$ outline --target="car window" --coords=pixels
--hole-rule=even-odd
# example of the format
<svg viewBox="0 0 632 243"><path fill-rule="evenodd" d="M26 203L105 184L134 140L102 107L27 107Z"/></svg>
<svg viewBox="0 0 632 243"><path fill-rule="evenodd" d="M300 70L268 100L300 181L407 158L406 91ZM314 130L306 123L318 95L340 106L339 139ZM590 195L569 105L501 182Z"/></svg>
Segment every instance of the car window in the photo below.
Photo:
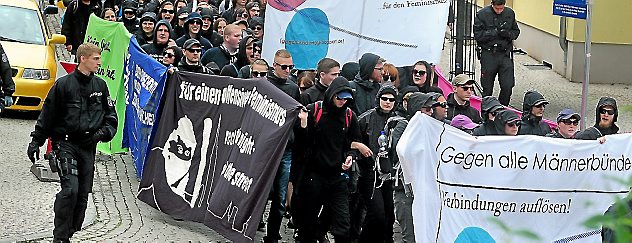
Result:
<svg viewBox="0 0 632 243"><path fill-rule="evenodd" d="M36 10L32 10L16 7L0 5L0 20L17 20L9 24L0 24L0 36L20 42L27 43L45 45L45 40L42 28L38 14Z"/></svg>

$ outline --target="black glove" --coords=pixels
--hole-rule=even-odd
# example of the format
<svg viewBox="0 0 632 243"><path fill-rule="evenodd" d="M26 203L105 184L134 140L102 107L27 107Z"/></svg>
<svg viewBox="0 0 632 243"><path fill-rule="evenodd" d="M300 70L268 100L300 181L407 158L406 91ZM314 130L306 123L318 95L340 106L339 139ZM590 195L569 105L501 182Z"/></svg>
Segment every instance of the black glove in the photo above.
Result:
<svg viewBox="0 0 632 243"><path fill-rule="evenodd" d="M105 135L103 131L102 130L98 130L98 131L94 133L91 139L94 144L95 142L95 144L102 141L104 139Z"/></svg>
<svg viewBox="0 0 632 243"><path fill-rule="evenodd" d="M35 163L36 159L39 160L40 158L40 154L39 147L40 147L35 141L31 141L28 146L27 152L28 158L32 161L30 162Z"/></svg>
<svg viewBox="0 0 632 243"><path fill-rule="evenodd" d="M498 33L499 36L506 38L510 38L510 32L505 29L501 29Z"/></svg>

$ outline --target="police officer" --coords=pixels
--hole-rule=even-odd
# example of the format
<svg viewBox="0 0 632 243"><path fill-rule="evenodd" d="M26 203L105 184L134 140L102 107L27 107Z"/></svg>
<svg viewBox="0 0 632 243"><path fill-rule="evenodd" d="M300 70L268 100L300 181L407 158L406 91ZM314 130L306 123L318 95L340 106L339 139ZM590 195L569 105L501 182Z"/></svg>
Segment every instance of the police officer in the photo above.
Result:
<svg viewBox="0 0 632 243"><path fill-rule="evenodd" d="M505 6L506 0L492 0L490 5L478 11L474 20L474 37L479 47L479 57L481 64L481 83L483 90L482 97L491 96L493 92L494 83L497 73L500 85L500 93L498 99L502 105L508 106L515 82L512 55L512 42L517 39L520 33L515 17L514 11L510 8Z"/></svg>
<svg viewBox="0 0 632 243"><path fill-rule="evenodd" d="M36 157L39 161L39 148L49 136L52 141L54 154L57 158L57 170L60 175L61 191L57 193L54 208L55 213L53 234L55 242L68 242L74 233L80 230L85 214L89 193L93 186L95 151L97 142L103 142L110 141L116 133L117 119L113 102L110 97L105 81L94 74L98 69L101 63L100 57L101 49L92 43L84 43L77 48L77 57L79 64L75 71L63 77L59 78L49 92L35 126L35 130L31 134L32 140L28 146L27 155L34 164Z"/></svg>
<svg viewBox="0 0 632 243"><path fill-rule="evenodd" d="M0 99L4 99L0 101L0 113L7 107L11 106L13 103L12 95L15 90L15 86L14 82L12 78L12 71L11 66L8 60L8 58L1 44L0 45L0 60L1 58L0 67Z"/></svg>

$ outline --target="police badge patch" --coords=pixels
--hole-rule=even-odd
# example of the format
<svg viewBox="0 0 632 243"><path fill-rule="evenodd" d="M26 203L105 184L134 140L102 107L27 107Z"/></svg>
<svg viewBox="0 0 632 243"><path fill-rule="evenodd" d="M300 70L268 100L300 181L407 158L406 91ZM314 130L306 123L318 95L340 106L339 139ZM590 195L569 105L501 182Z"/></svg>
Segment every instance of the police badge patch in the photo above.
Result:
<svg viewBox="0 0 632 243"><path fill-rule="evenodd" d="M2 62L8 62L8 59L6 53L3 53L2 56Z"/></svg>

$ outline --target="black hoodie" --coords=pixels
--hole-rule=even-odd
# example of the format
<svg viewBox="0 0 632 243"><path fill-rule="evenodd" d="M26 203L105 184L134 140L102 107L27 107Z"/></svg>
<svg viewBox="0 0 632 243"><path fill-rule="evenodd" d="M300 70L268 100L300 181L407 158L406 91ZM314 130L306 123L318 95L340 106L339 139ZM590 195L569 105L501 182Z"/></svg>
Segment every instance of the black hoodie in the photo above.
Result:
<svg viewBox="0 0 632 243"><path fill-rule="evenodd" d="M190 17L192 16L199 15L199 14L195 12L190 14L183 26L185 33L184 35L178 38L177 37L176 43L179 47L183 47L185 42L189 39L193 38L190 36L189 29L189 25L192 21L196 20L200 20L201 22L201 18L199 19L195 17ZM202 36L202 29L200 25L200 29L195 39L199 41L201 43L202 47L202 54L201 52L202 56L206 50L208 50L213 47L210 41L206 38Z"/></svg>
<svg viewBox="0 0 632 243"><path fill-rule="evenodd" d="M162 61L164 49L168 46L168 42L164 44L158 44L157 39L157 31L159 27L159 26L164 25L168 28L170 35L169 33L170 39L173 35L173 31L171 26L168 21L164 20L160 20L155 24L153 38L153 43L143 45L142 48L146 53L147 54L154 58L155 60Z"/></svg>
<svg viewBox="0 0 632 243"><path fill-rule="evenodd" d="M377 93L380 88L380 84L369 79L370 78L378 61L380 57L374 54L370 53L365 53L359 61L360 69L359 73L355 77L354 81L350 81L350 86L354 91L355 107L351 107L357 114L361 114L375 106L375 97Z"/></svg>
<svg viewBox="0 0 632 243"><path fill-rule="evenodd" d="M371 178L372 174L366 172L372 172L372 169L375 164L375 160L374 158L379 152L380 147L377 140L384 128L388 119L395 115L396 102L394 105L392 110L387 112L381 109L379 105L379 98L384 94L391 94L395 97L397 97L397 92L395 87L389 84L388 84L381 87L376 96L377 106L367 111L359 116L359 123L362 136L362 143L368 146L373 152L374 156L360 160L358 165L362 176ZM387 173L391 172L392 167L388 161L382 159L380 167L382 169L382 173Z"/></svg>
<svg viewBox="0 0 632 243"><path fill-rule="evenodd" d="M126 9L130 9L137 13L136 14L134 18L130 19L128 19L123 16L119 17L118 22L122 22L129 33L136 33L140 27L140 22L138 16L143 14L137 11L139 5L137 1L133 0L126 0L122 3L121 8L123 12Z"/></svg>
<svg viewBox="0 0 632 243"><path fill-rule="evenodd" d="M480 114L477 110L470 106L470 101L466 101L463 105L458 104L455 97L455 93L450 93L447 98L447 104L449 105L448 110L448 114L446 119L451 120L457 115L464 115L468 117L475 123L480 124L482 121Z"/></svg>
<svg viewBox="0 0 632 243"><path fill-rule="evenodd" d="M249 59L246 53L246 49L247 47L248 41L254 42L255 38L251 36L246 36L240 41L237 56L237 60L235 63L224 66L221 71L221 76L228 76L236 78L239 77L239 70L243 67L249 65Z"/></svg>
<svg viewBox="0 0 632 243"><path fill-rule="evenodd" d="M482 126L479 126L474 129L472 135L477 136L483 136L489 133L494 133L496 128L495 127L494 121L490 120L488 115L489 113L499 109L504 109L504 106L500 103L496 97L491 96L487 96L482 98L481 109L483 123Z"/></svg>
<svg viewBox="0 0 632 243"><path fill-rule="evenodd" d="M531 135L544 136L552 132L550 126L543 121L542 122L542 117L537 117L531 114L532 107L537 103L544 101L548 104L546 100L539 92L535 91L527 91L524 95L522 120L521 125L518 132L518 135Z"/></svg>
<svg viewBox="0 0 632 243"><path fill-rule="evenodd" d="M286 79L279 78L272 70L272 72L268 72L266 79L269 81L273 84L278 88L288 95L293 98L298 102L300 98L300 94L299 90L298 85Z"/></svg>
<svg viewBox="0 0 632 243"><path fill-rule="evenodd" d="M297 145L303 148L309 148L302 157L306 159L304 168L312 174L316 174L325 177L334 178L339 177L342 171L342 163L344 163L346 155L351 151L351 142L361 142L360 130L357 117L353 112L349 113L351 116L348 129L346 125L347 113L346 111L349 106L353 105L353 101L348 101L343 107L339 108L333 103L334 96L344 90L352 92L347 80L343 77L337 77L331 84L325 93L325 98L322 104L322 114L317 124L315 121L315 105L311 104L307 106L308 114L306 129L298 126L295 130Z"/></svg>
<svg viewBox="0 0 632 243"><path fill-rule="evenodd" d="M520 120L520 117L513 111L507 110L499 111L494 121L495 128L496 128L494 133L492 134L485 134L488 135L508 135L506 134L505 133L505 123L513 121Z"/></svg>
<svg viewBox="0 0 632 243"><path fill-rule="evenodd" d="M619 130L618 126L615 123L618 117L618 108L615 99L610 97L601 97L596 107L595 125L586 129L586 130L577 133L575 137L579 139L588 140L594 140L606 135L617 134ZM612 126L606 128L599 126L600 116L600 109L606 105L612 106L614 110L614 114Z"/></svg>

